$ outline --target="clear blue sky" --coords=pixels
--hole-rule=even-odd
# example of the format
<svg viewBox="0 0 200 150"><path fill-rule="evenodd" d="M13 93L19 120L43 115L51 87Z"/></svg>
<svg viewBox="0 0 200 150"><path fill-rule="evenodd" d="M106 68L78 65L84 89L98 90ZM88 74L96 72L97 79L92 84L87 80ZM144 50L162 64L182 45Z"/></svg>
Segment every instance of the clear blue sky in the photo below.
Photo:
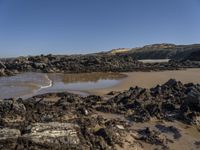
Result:
<svg viewBox="0 0 200 150"><path fill-rule="evenodd" d="M170 43L181 44L200 43L200 0L0 0L0 57L10 56L44 54L50 53L57 54L88 53L122 47L136 47L154 43Z"/></svg>

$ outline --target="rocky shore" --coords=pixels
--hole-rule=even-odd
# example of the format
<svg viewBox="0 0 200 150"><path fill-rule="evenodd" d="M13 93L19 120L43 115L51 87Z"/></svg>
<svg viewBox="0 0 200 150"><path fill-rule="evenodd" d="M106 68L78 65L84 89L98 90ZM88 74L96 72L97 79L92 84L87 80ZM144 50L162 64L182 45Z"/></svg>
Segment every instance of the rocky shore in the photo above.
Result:
<svg viewBox="0 0 200 150"><path fill-rule="evenodd" d="M16 149L14 150L31 149L36 150L55 149L98 149L102 150L125 149L141 150L152 149L181 149L181 144L189 147L182 147L182 149L200 149L200 85L191 83L185 84L170 78L165 84L148 89L137 87L132 87L126 91L116 92L114 91L109 93L104 97L93 95L85 97L69 93L51 93L39 95L26 99L8 99L0 100L0 149L5 150ZM13 58L0 60L0 76L8 76L26 72L63 73L104 72L119 72L142 71L174 70L188 68L200 68L200 62L196 61L182 60L170 60L169 62L155 63L143 63L136 60L134 55L130 53L119 53L115 54L105 53L98 53L99 54L61 56L55 55L45 55Z"/></svg>
<svg viewBox="0 0 200 150"><path fill-rule="evenodd" d="M129 90L121 92L109 92L107 98L93 95L85 97L69 93L50 93L36 96L26 99L8 99L0 100L0 149L5 150L16 149L14 150L29 149L39 150L52 149L128 149L146 149L145 146L152 146L156 149L171 149L171 145L173 145L185 138L189 141L189 145L195 149L199 149L200 126L200 85L191 83L187 84L183 84L180 82L172 79L164 84L150 89L146 89L138 87L131 87ZM182 132L191 127L196 131L197 136L187 138L188 134ZM183 131L177 124L182 124L186 127ZM151 124L152 120L157 120L156 124Z"/></svg>
<svg viewBox="0 0 200 150"><path fill-rule="evenodd" d="M158 63L143 63L136 60L134 54L112 54L96 53L98 54L78 55L69 55L67 56L63 55L57 56L59 55L45 55L25 57L12 58L8 59L4 59L0 60L0 76L12 75L23 72L33 72L56 73L74 73L95 72L121 72L140 71L163 70L174 70L184 68L200 68L200 62L196 61L180 61L172 60L168 62Z"/></svg>

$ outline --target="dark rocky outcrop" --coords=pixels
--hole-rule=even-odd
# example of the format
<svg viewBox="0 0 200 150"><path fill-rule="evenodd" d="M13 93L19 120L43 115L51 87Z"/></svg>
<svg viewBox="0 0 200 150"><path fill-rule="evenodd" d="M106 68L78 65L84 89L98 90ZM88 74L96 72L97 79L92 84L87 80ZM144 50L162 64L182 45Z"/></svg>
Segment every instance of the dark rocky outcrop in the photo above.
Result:
<svg viewBox="0 0 200 150"><path fill-rule="evenodd" d="M190 54L190 55L185 58L187 60L196 61L200 61L200 49L199 51L195 51Z"/></svg>
<svg viewBox="0 0 200 150"><path fill-rule="evenodd" d="M97 107L97 110L108 112L123 114L133 121L142 122L150 120L151 117L155 117L159 119L180 119L188 123L195 124L199 124L198 118L200 109L199 105L200 87L199 85L189 84L185 84L185 85L180 82L173 79L171 79L161 86L157 86L149 90L137 87L128 89L129 90L119 94L109 99L106 103L102 105Z"/></svg>
<svg viewBox="0 0 200 150"><path fill-rule="evenodd" d="M3 59L0 62L0 76L12 75L17 73L26 72L39 72L52 73L56 72L63 73L75 73L96 72L116 72L139 71L162 70L172 70L186 68L195 68L200 67L200 62L187 60L185 56L184 59L174 59L168 62L158 63L143 63L136 60L139 59L136 54L131 52L117 53L118 54L109 53L100 53L84 55L45 55L35 56L23 57ZM157 59L161 59L163 57L159 56ZM157 54L154 52L155 56ZM180 56L179 54L176 55ZM190 52L190 50L187 51Z"/></svg>
<svg viewBox="0 0 200 150"><path fill-rule="evenodd" d="M8 59L4 60L4 66L9 70L13 72L17 72L15 71L22 72L59 72L72 73L93 72L104 72L111 71L116 72L121 71L125 71L137 69L142 65L132 57L127 55L114 55L92 54L90 55L84 55L58 56L48 55L44 56L44 55L32 57L21 57L12 59Z"/></svg>
<svg viewBox="0 0 200 150"><path fill-rule="evenodd" d="M39 95L26 99L10 99L0 100L0 148L4 150L13 149L17 150L26 149L44 149L42 150L51 149L116 149L116 147L123 149L124 147L124 135L128 135L132 131L130 127L131 123L140 122L146 122L156 117L159 120L169 120L180 121L186 124L192 124L199 125L200 107L199 108L200 85L196 84L183 84L180 82L172 79L163 84L150 89L146 89L137 87L132 87L128 90L120 93L117 93L108 99L93 95L85 97L69 93L50 93ZM166 137L165 141L159 136L159 132L147 128L139 130L136 139L152 144L160 145L161 148L166 148ZM169 126L157 125L156 127L162 132L169 132L173 133L175 139L180 138L179 129ZM48 101L49 98L56 101ZM103 118L102 113L106 114ZM118 116L120 118L115 118L114 116Z"/></svg>

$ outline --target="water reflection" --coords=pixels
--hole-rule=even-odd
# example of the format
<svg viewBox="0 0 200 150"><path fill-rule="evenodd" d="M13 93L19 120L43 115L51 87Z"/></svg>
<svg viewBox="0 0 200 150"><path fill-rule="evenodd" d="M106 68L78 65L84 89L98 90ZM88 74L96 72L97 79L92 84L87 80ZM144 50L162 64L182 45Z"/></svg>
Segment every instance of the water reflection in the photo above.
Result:
<svg viewBox="0 0 200 150"><path fill-rule="evenodd" d="M52 87L41 90L40 93L55 92L68 91L77 93L77 91L82 93L88 91L88 90L105 88L116 85L117 84L121 81L120 80L126 77L126 75L118 73L90 73L72 74L57 74L53 73L55 74L48 74L49 78L53 81L53 85Z"/></svg>
<svg viewBox="0 0 200 150"><path fill-rule="evenodd" d="M88 73L74 74L76 73L72 74L48 74L49 78L54 81L58 82L62 82L66 84L73 83L91 82L98 82L100 80L118 80L123 78L127 76L126 75L118 73L111 73L113 72L103 73L97 72L95 73Z"/></svg>
<svg viewBox="0 0 200 150"><path fill-rule="evenodd" d="M15 76L9 77L1 77L0 80L0 88L1 92L0 94L0 98L23 97L27 95L30 97L30 96L40 94L52 92L62 92L66 91L78 93L82 92L81 94L86 92L87 90L94 89L107 88L105 87L113 86L120 82L120 80L127 76L119 73L91 73L71 74L53 73L49 74L39 73L22 73L24 74L19 74Z"/></svg>

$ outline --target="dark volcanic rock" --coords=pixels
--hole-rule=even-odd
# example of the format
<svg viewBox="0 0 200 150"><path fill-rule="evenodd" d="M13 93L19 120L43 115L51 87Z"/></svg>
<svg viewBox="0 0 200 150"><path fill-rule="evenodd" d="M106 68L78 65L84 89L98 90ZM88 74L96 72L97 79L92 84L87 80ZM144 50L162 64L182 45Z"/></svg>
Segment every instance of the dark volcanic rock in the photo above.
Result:
<svg viewBox="0 0 200 150"><path fill-rule="evenodd" d="M146 107L146 109L149 113L151 116L159 116L161 111L161 109L160 109L158 104L148 104Z"/></svg>
<svg viewBox="0 0 200 150"><path fill-rule="evenodd" d="M132 121L141 122L150 120L151 117L155 117L159 119L164 118L168 120L174 119L178 118L188 123L195 123L199 115L199 106L200 86L193 84L185 84L185 85L180 82L173 79L171 79L161 86L157 86L149 90L136 87L134 88L130 88L129 90L119 94L111 98L107 101L97 108L97 110L105 112L110 112L124 114Z"/></svg>
<svg viewBox="0 0 200 150"><path fill-rule="evenodd" d="M61 56L44 55L32 57L22 57L11 59L7 59L0 65L0 69L3 67L12 72L16 70L20 72L60 72L73 73L94 72L104 72L111 71L115 72L133 70L137 70L142 63L141 63L137 61L132 57L125 54L118 55L96 54L92 54L90 55L73 55L69 56L65 55Z"/></svg>
<svg viewBox="0 0 200 150"><path fill-rule="evenodd" d="M170 126L166 126L159 124L158 124L154 127L158 128L161 132L170 133L172 133L174 138L174 139L178 139L181 138L182 134L181 136L179 129L175 128L177 127Z"/></svg>
<svg viewBox="0 0 200 150"><path fill-rule="evenodd" d="M184 59L195 61L200 61L200 49L197 51L192 52L188 57L187 57Z"/></svg>
<svg viewBox="0 0 200 150"><path fill-rule="evenodd" d="M137 111L130 115L129 114L129 118L131 121L140 122L145 122L150 120L150 115L147 110L142 110L142 109L138 111Z"/></svg>
<svg viewBox="0 0 200 150"><path fill-rule="evenodd" d="M162 63L144 63L137 61L135 53L119 53L115 54L109 53L96 53L98 54L78 55L45 55L25 57L21 57L9 59L2 59L0 62L0 76L13 75L17 73L24 72L40 72L51 73L56 72L63 73L73 73L96 72L111 72L109 71L116 72L139 71L162 70L173 70L185 68L195 68L200 67L200 62L196 61L184 60L175 59L168 62Z"/></svg>
<svg viewBox="0 0 200 150"><path fill-rule="evenodd" d="M200 91L195 90L191 90L191 91L187 93L187 95L184 99L184 103L188 106L190 106L188 107L192 110L195 110L200 112Z"/></svg>
<svg viewBox="0 0 200 150"><path fill-rule="evenodd" d="M23 103L22 103L18 101L14 100L10 99L12 100L0 100L0 125L3 126L17 126L21 124L25 119L26 109Z"/></svg>
<svg viewBox="0 0 200 150"><path fill-rule="evenodd" d="M141 135L140 136L139 139L144 141L148 143L159 145L163 145L164 144L163 141L164 140L159 137L159 132L154 131L149 129L150 128L145 128L147 129L142 129L137 132Z"/></svg>
<svg viewBox="0 0 200 150"><path fill-rule="evenodd" d="M109 129L102 128L98 130L95 134L104 138L104 139L108 145L112 145L114 143L111 143L115 140L116 140L114 136L113 137L113 133L108 130Z"/></svg>
<svg viewBox="0 0 200 150"><path fill-rule="evenodd" d="M123 135L128 134L130 130L127 128L134 122L145 122L150 120L153 118L171 120L177 120L187 124L200 124L199 117L200 117L199 106L200 86L195 84L183 84L175 80L170 80L163 85L148 89L136 87L112 96L111 98L105 99L99 96L92 95L85 97L65 92L61 93L49 93L35 96L24 100L20 99L16 100L14 99L0 100L0 148L5 150L12 149L45 149L115 149L117 147L123 148ZM166 139L159 136L159 132L148 129L138 131L139 134L138 139L151 144L157 144L164 148ZM179 131L174 127L156 126L161 132L170 132L174 133L174 138L180 138ZM51 101L47 101L50 97ZM55 98L55 102L51 100Z"/></svg>

